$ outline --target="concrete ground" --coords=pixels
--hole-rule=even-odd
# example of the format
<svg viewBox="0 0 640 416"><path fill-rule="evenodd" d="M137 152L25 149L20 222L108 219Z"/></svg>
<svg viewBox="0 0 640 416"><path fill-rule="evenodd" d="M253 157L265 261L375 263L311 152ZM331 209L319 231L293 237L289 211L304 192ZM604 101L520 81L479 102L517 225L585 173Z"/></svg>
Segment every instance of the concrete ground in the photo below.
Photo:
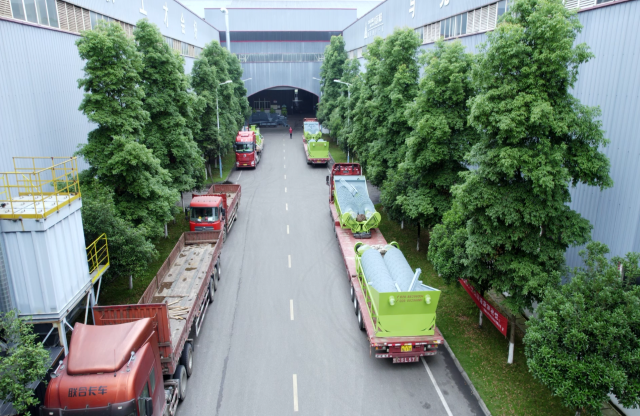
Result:
<svg viewBox="0 0 640 416"><path fill-rule="evenodd" d="M308 166L303 152L301 123L292 124L296 127L291 141L286 128L264 129L265 149L258 169L233 171L229 179L242 185L242 196L238 218L223 248L221 281L199 337L195 341L195 370L189 381L187 399L178 407L178 415L329 415L483 415L480 407L445 349L441 347L438 354L418 363L393 365L390 360L371 358L367 337L359 330L350 297L345 267L334 236L328 210L328 188L325 184L326 167Z"/></svg>

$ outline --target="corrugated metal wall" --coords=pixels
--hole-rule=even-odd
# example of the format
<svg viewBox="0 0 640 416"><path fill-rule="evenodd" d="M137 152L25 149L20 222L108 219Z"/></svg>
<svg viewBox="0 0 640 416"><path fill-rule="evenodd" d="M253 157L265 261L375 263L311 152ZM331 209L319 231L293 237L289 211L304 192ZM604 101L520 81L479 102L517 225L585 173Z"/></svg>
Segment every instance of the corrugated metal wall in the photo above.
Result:
<svg viewBox="0 0 640 416"><path fill-rule="evenodd" d="M0 171L13 171L12 156L70 156L77 150L78 144L86 142L88 132L94 128L78 109L83 96L77 85L77 80L83 76L82 69L83 65L74 43L79 37L74 35L52 30L0 20L0 120ZM82 169L86 166L81 162Z"/></svg>
<svg viewBox="0 0 640 416"><path fill-rule="evenodd" d="M88 265L86 255L80 208L81 204L79 200L72 205L62 208L57 216L64 217L53 224L54 218L48 218L47 231L27 231L7 232L6 230L1 233L7 261L6 267L11 277L9 284L15 306L22 315L31 316L36 319L41 315L62 314L83 294L90 280Z"/></svg>
<svg viewBox="0 0 640 416"><path fill-rule="evenodd" d="M611 143L604 150L611 162L611 174L615 187L601 192L598 188L581 185L571 190L572 200L570 206L590 221L594 228L592 238L607 244L611 250L612 255L623 255L630 251L640 251L640 195L635 184L640 183L640 139L640 70L640 33L637 29L637 24L640 20L640 1L634 0L579 12L578 17L584 27L576 42L586 42L596 57L581 67L579 78L573 93L583 104L601 107L603 128ZM435 3L416 2L415 19L408 13L405 2L398 0L387 0L342 32L349 51L371 42L373 37L363 38L367 20L382 13L384 24L384 30L381 36L387 36L396 27L408 26L415 28L492 2L476 2L471 0L451 1L449 5L441 8ZM487 40L486 33L459 38L469 52L475 52L478 45ZM582 248L572 248L567 251L567 261L570 267L578 266L582 263L577 252ZM420 47L424 49L432 48L431 44ZM365 62L361 59L363 71Z"/></svg>
<svg viewBox="0 0 640 416"><path fill-rule="evenodd" d="M235 8L228 8L229 18L229 31L341 31L350 24L357 20L357 9L323 9L301 8ZM226 31L225 17L218 7L214 9L205 9L205 20L210 23L220 31Z"/></svg>
<svg viewBox="0 0 640 416"><path fill-rule="evenodd" d="M232 53L324 53L325 49L329 42L235 42L231 41L231 49Z"/></svg>
<svg viewBox="0 0 640 416"><path fill-rule="evenodd" d="M288 86L303 89L313 93L319 96L320 92L320 83L311 77L319 78L320 72L321 62L295 62L293 63L247 63L242 65L244 71L243 78L251 78L253 79L245 84L248 91L247 95L249 96L259 91L270 88L280 86Z"/></svg>

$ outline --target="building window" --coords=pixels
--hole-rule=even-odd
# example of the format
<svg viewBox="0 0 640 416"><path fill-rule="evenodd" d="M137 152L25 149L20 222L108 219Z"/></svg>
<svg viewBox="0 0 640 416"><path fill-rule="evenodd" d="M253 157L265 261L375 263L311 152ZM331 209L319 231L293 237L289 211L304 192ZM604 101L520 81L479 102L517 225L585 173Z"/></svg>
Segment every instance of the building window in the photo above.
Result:
<svg viewBox="0 0 640 416"><path fill-rule="evenodd" d="M422 44L424 39L423 28L417 28L419 29L415 29L414 31L418 37L420 41Z"/></svg>
<svg viewBox="0 0 640 416"><path fill-rule="evenodd" d="M58 18L55 0L11 0L10 4L11 6L12 17L19 20L24 20L33 23L54 27L58 27Z"/></svg>

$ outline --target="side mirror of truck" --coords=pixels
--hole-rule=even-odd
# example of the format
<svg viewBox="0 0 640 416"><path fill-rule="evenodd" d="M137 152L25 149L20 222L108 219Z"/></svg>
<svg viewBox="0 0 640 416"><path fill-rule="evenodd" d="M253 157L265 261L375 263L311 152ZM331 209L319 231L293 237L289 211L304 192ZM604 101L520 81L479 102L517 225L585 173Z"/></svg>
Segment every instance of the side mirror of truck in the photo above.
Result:
<svg viewBox="0 0 640 416"><path fill-rule="evenodd" d="M327 174L326 179L326 185L329 186L329 177Z"/></svg>

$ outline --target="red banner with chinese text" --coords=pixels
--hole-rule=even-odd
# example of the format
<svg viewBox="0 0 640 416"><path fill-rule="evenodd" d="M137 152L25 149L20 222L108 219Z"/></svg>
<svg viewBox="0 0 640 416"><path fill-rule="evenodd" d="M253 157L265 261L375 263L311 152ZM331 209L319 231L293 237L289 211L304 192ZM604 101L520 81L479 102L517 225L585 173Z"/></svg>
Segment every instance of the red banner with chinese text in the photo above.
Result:
<svg viewBox="0 0 640 416"><path fill-rule="evenodd" d="M459 281L480 309L490 320L505 337L507 333L508 319L500 313L490 304L464 279L459 279Z"/></svg>

